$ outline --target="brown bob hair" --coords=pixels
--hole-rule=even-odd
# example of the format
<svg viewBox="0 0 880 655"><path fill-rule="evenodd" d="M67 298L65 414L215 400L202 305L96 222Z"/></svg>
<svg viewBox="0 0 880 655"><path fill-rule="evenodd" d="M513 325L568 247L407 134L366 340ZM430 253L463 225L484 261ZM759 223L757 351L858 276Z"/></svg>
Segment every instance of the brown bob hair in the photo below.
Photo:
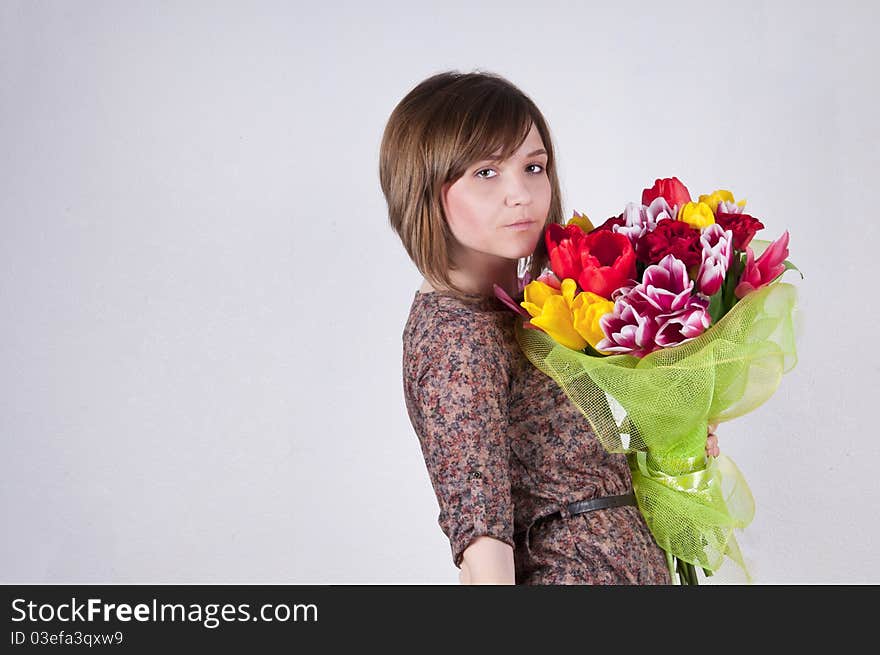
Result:
<svg viewBox="0 0 880 655"><path fill-rule="evenodd" d="M448 272L456 267L450 256L454 239L443 210L440 194L443 184L458 180L471 164L499 151L501 160L510 157L524 141L533 122L540 135L547 153L547 172L551 187L551 201L546 223L563 223L561 199L552 138L545 119L533 101L513 84L500 75L482 72L465 73L446 71L427 78L412 89L392 111L383 134L380 150L379 173L380 183L387 203L390 222L416 267L435 288L443 287L460 296L472 295L452 283ZM548 263L545 240L540 238L533 254L519 262L518 274L528 270L535 279Z"/></svg>

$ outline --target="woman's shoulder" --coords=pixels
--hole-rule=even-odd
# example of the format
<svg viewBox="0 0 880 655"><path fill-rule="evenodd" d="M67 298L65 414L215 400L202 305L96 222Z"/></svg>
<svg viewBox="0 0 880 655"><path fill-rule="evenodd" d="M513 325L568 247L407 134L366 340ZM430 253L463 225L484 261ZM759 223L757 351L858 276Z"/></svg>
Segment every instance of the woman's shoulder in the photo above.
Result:
<svg viewBox="0 0 880 655"><path fill-rule="evenodd" d="M513 331L514 313L499 300L488 298L465 300L438 292L421 293L417 292L413 298L408 319L403 334L403 353L405 362L420 369L430 362L450 358L470 360L490 359L500 362L507 361L509 348L507 342L515 338Z"/></svg>
<svg viewBox="0 0 880 655"><path fill-rule="evenodd" d="M470 297L464 298L437 291L425 292L417 291L412 300L404 336L431 338L432 342L443 338L455 340L481 340L489 337L497 338L513 320L514 315L498 298L480 297Z"/></svg>

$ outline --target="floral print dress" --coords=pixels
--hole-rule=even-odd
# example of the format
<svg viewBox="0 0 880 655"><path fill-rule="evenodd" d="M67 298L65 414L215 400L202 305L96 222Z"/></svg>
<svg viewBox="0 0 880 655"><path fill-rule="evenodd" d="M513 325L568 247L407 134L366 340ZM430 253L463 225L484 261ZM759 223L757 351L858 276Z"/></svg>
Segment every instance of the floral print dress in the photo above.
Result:
<svg viewBox="0 0 880 655"><path fill-rule="evenodd" d="M407 411L419 442L439 507L438 523L450 542L453 563L460 568L464 550L478 536L489 535L514 547L515 584L671 584L664 552L657 545L637 507L629 504L570 516L565 506L575 501L632 492L632 481L625 455L606 453L584 417L555 382L534 366L520 351L514 332L516 315L497 298L481 296L457 297L442 291L416 292L403 333L403 385ZM543 518L559 510L562 517Z"/></svg>

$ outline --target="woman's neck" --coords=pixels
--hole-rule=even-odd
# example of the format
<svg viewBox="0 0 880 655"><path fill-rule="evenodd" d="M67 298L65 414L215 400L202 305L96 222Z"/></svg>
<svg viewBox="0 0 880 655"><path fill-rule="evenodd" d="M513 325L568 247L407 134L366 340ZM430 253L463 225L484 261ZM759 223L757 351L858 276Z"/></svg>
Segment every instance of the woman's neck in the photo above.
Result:
<svg viewBox="0 0 880 655"><path fill-rule="evenodd" d="M515 296L518 292L517 261L499 259L494 261L483 260L469 264L450 271L450 280L456 285L467 293L490 297L495 296L494 285L497 284L511 296Z"/></svg>

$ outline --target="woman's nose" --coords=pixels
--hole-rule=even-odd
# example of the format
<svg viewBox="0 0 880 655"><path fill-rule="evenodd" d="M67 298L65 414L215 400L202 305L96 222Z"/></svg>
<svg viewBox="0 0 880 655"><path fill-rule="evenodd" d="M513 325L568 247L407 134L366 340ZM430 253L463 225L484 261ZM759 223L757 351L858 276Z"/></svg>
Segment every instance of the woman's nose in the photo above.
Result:
<svg viewBox="0 0 880 655"><path fill-rule="evenodd" d="M510 176L506 190L507 201L508 205L527 204L531 201L531 194L528 186L527 181L524 177Z"/></svg>

